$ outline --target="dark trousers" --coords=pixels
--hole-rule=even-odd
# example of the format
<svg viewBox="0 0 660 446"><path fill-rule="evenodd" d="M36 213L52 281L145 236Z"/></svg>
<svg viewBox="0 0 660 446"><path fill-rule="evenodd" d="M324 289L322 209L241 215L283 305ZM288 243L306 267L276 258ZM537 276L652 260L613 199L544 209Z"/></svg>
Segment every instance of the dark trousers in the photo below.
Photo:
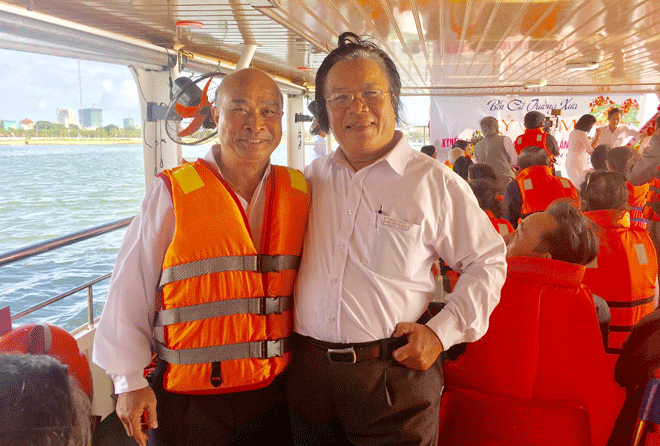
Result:
<svg viewBox="0 0 660 446"><path fill-rule="evenodd" d="M286 377L280 375L267 387L255 390L215 395L184 395L167 392L163 388L163 376L167 364L159 359L151 385L157 398L158 428L150 430L148 445L153 446L186 446L237 445L292 444L290 425L285 390Z"/></svg>
<svg viewBox="0 0 660 446"><path fill-rule="evenodd" d="M441 359L426 371L413 370L399 364L394 359L370 359L351 364L329 362L327 355L301 338L298 343L290 369L287 391L292 422L294 443L298 445L339 445L344 444L367 445L436 445L438 436L439 411L443 382Z"/></svg>

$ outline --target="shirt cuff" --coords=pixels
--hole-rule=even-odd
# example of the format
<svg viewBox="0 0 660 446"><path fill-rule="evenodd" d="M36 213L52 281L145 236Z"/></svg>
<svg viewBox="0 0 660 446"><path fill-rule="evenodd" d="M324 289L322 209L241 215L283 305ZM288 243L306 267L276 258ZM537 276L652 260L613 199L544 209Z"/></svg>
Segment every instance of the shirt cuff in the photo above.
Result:
<svg viewBox="0 0 660 446"><path fill-rule="evenodd" d="M143 371L139 371L126 375L117 375L109 374L114 384L114 389L116 394L124 393L140 389L148 386L149 384L147 380L143 376Z"/></svg>
<svg viewBox="0 0 660 446"><path fill-rule="evenodd" d="M450 311L441 310L438 314L429 321L426 325L433 330L441 341L444 351L447 351L452 346L464 341L461 326L458 321Z"/></svg>

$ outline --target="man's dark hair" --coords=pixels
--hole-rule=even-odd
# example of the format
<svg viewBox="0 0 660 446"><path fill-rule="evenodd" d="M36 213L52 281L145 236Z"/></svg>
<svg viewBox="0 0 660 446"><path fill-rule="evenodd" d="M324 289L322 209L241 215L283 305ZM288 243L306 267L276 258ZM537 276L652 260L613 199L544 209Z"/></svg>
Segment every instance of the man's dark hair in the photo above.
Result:
<svg viewBox="0 0 660 446"><path fill-rule="evenodd" d="M625 176L628 164L633 155L633 149L629 147L624 146L612 148L607 154L607 162L611 171L617 172Z"/></svg>
<svg viewBox="0 0 660 446"><path fill-rule="evenodd" d="M453 166L453 171L460 175L464 180L468 181L468 170L469 166L473 164L472 160L464 156L460 156L455 162Z"/></svg>
<svg viewBox="0 0 660 446"><path fill-rule="evenodd" d="M540 147L536 146L528 146L522 150L518 158L518 165L521 170L533 166L539 165L548 166L550 161L550 159L546 150Z"/></svg>
<svg viewBox="0 0 660 446"><path fill-rule="evenodd" d="M607 170L607 166L606 162L607 162L608 151L610 150L610 146L607 144L599 144L593 151L590 157L590 160L593 167L598 170Z"/></svg>
<svg viewBox="0 0 660 446"><path fill-rule="evenodd" d="M436 148L432 145L425 145L419 150L423 153L431 157L433 157L436 151Z"/></svg>
<svg viewBox="0 0 660 446"><path fill-rule="evenodd" d="M471 180L484 179L490 181L494 183L498 180L497 176L494 170L490 165L482 163L473 164L468 167L468 178Z"/></svg>
<svg viewBox="0 0 660 446"><path fill-rule="evenodd" d="M659 114L657 118L656 116L655 123L655 130L656 130L660 129L660 116Z"/></svg>
<svg viewBox="0 0 660 446"><path fill-rule="evenodd" d="M477 199L481 209L491 211L495 218L501 218L502 212L502 206L500 202L497 198L497 191L493 183L486 179L481 178L479 179L470 180L469 183ZM479 165L478 163L473 165L469 168Z"/></svg>
<svg viewBox="0 0 660 446"><path fill-rule="evenodd" d="M0 354L0 444L18 446L86 446L91 444L90 419L90 401L79 387L73 377L69 376L67 368L53 357L42 355Z"/></svg>
<svg viewBox="0 0 660 446"><path fill-rule="evenodd" d="M586 265L596 258L599 250L600 244L594 223L580 212L573 204L573 199L558 199L551 203L546 211L554 218L557 224L555 228L546 232L542 237L536 252L549 253L553 259L581 265Z"/></svg>
<svg viewBox="0 0 660 446"><path fill-rule="evenodd" d="M592 115L588 114L585 114L580 117L576 123L574 128L577 130L581 130L588 133L596 122L596 118Z"/></svg>
<svg viewBox="0 0 660 446"><path fill-rule="evenodd" d="M546 116L542 113L537 111L529 111L524 117L524 125L526 129L535 129L541 127L542 123Z"/></svg>
<svg viewBox="0 0 660 446"><path fill-rule="evenodd" d="M624 175L618 172L601 170L595 170L588 173L580 189L580 196L583 202L583 211L592 211L610 209L616 209L620 211L628 209L628 198L629 192L626 185L626 179Z"/></svg>
<svg viewBox="0 0 660 446"><path fill-rule="evenodd" d="M613 114L617 113L619 113L623 114L621 110L618 108L613 108L608 111L608 120Z"/></svg>
<svg viewBox="0 0 660 446"><path fill-rule="evenodd" d="M453 143L452 148L459 148L463 150L467 150L469 148L470 144L468 141L464 140L458 140Z"/></svg>
<svg viewBox="0 0 660 446"><path fill-rule="evenodd" d="M327 75L333 66L340 61L363 58L375 60L381 67L388 80L389 95L391 99L397 123L400 123L401 109L400 95L401 87L401 82L399 74L393 61L384 51L380 49L372 42L362 39L352 32L343 32L338 39L338 47L330 52L323 61L316 74L315 87L315 101L317 105L317 116L321 129L326 132L330 132L329 120L326 107L326 93L325 88Z"/></svg>

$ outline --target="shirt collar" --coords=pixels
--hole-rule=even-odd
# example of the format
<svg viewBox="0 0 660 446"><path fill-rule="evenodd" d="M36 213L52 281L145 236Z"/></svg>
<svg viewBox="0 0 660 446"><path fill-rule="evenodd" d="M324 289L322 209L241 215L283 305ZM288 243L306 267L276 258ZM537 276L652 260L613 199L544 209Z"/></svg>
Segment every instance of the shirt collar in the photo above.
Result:
<svg viewBox="0 0 660 446"><path fill-rule="evenodd" d="M412 151L407 138L403 135L401 131L396 130L393 138L400 138L396 144L388 153L365 168L366 169L381 162L387 162L390 166L398 175L403 176L408 160ZM343 151L340 146L331 156L331 162L344 165L352 169Z"/></svg>

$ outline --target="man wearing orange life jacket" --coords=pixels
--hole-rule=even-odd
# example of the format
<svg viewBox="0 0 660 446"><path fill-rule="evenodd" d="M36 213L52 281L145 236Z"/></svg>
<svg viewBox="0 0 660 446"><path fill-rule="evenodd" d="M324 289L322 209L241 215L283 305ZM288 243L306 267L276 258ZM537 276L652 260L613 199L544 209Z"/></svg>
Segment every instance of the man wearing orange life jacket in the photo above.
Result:
<svg viewBox="0 0 660 446"><path fill-rule="evenodd" d="M524 120L525 132L517 137L514 142L514 146L517 154L521 153L524 148L531 146L537 146L543 148L547 153L553 163L556 156L559 156L559 148L555 138L550 134L545 132L542 127L543 121L546 117L541 112L535 111L531 111L525 115Z"/></svg>
<svg viewBox="0 0 660 446"><path fill-rule="evenodd" d="M144 446L148 437L140 430L140 417L144 410L150 428L150 444L163 445L266 443L277 429L279 442L291 442L284 392L284 371L291 358L292 290L301 251L310 197L303 174L290 168L270 165L270 156L281 140L282 95L273 79L259 70L249 68L228 75L218 88L212 115L218 125L218 141L204 158L161 173L149 188L141 210L128 229L114 269L106 305L95 338L94 361L111 375L118 395L117 412L128 434ZM152 343L159 357L150 388L141 373L150 360Z"/></svg>
<svg viewBox="0 0 660 446"><path fill-rule="evenodd" d="M584 278L584 284L590 287L593 293L605 299L611 311L611 324L606 350L613 365L630 330L642 318L654 310L654 300L657 295L656 282L658 267L655 249L646 230L631 225L629 214L625 209L628 197L625 177L617 172L593 171L588 176L581 190L585 214L601 228L601 247L595 264L588 265Z"/></svg>
<svg viewBox="0 0 660 446"><path fill-rule="evenodd" d="M630 207L630 225L646 228L647 222L644 213L644 209L649 191L649 185L648 183L637 186L631 184L630 182L626 181L626 185L628 190L628 204ZM635 160L639 156L635 150L629 146L623 146L610 149L607 154L607 162L608 170L620 173L625 177L626 173L629 169L629 164Z"/></svg>
<svg viewBox="0 0 660 446"><path fill-rule="evenodd" d="M551 202L559 198L568 198L577 199L577 192L573 184L566 178L555 177L552 173L549 164L550 160L545 150L536 146L530 146L523 150L518 159L518 164L521 170L514 181L512 181L506 186L504 194L504 218L510 222L515 229L520 218L524 218L528 215L545 210Z"/></svg>

